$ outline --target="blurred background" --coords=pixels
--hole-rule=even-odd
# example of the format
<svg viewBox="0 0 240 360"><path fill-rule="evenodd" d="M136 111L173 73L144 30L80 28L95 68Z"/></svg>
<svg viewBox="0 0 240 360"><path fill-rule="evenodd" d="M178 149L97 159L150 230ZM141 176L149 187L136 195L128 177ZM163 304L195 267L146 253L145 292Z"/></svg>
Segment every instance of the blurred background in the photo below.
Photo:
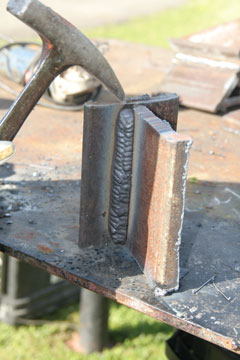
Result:
<svg viewBox="0 0 240 360"><path fill-rule="evenodd" d="M124 22L136 16L149 14L169 8L175 7L184 3L186 0L152 0L148 1L140 0L134 0L130 1L126 0L119 1L101 0L103 1L93 0L48 0L50 1L44 0L41 2L50 7L70 21L73 24L80 29L84 29L109 24L114 24ZM16 21L11 15L6 12L7 1L1 1L0 18L1 18L0 31L18 40L24 38L34 37L35 35L28 27L23 25L20 21Z"/></svg>
<svg viewBox="0 0 240 360"><path fill-rule="evenodd" d="M216 25L237 18L240 11L240 2L237 0L231 0L227 1L221 0L148 0L116 1L104 0L100 1L96 0L71 0L67 1L61 0L43 0L42 2L52 8L90 36L97 37L114 38L152 45L167 46L169 37L178 37ZM5 0L1 2L0 13L0 34L8 36L14 40L32 40L36 38L36 34L6 11L7 1Z"/></svg>

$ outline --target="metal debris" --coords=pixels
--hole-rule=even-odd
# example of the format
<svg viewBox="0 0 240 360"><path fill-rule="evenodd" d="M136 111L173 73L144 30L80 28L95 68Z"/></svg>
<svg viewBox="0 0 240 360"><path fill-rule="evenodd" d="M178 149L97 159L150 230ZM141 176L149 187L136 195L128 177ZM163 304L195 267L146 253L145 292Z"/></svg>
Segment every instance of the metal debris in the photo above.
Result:
<svg viewBox="0 0 240 360"><path fill-rule="evenodd" d="M193 294L197 294L201 289L211 282L213 282L216 276L216 275L215 273L212 277L205 282L198 288L193 290Z"/></svg>

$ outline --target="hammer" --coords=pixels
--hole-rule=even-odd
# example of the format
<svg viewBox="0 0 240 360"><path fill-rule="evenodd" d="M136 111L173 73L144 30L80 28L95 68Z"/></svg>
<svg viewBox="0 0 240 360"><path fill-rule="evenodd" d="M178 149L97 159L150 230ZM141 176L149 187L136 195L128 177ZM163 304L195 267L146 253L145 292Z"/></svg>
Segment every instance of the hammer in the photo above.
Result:
<svg viewBox="0 0 240 360"><path fill-rule="evenodd" d="M0 123L0 163L8 159L14 154L15 150L12 141L23 124L29 114L38 101L55 77L71 66L75 65L79 65L99 80L111 92L121 101L126 97L120 83L108 62L88 38L75 27L51 9L37 0L9 0L7 10L37 32L42 40L42 51L40 60L37 69L29 81L3 118Z"/></svg>

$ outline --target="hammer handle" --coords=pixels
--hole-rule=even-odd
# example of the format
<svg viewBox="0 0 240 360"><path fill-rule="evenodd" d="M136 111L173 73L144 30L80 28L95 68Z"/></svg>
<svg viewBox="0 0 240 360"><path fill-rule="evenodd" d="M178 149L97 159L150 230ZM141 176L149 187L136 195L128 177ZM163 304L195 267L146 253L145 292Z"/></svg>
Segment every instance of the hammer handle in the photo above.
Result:
<svg viewBox="0 0 240 360"><path fill-rule="evenodd" d="M30 80L25 86L19 95L16 99L11 106L8 111L2 119L0 123L0 140L5 140L12 141L20 129L29 114L40 98L46 90L52 81L59 72L54 61L50 52L40 63L36 71Z"/></svg>

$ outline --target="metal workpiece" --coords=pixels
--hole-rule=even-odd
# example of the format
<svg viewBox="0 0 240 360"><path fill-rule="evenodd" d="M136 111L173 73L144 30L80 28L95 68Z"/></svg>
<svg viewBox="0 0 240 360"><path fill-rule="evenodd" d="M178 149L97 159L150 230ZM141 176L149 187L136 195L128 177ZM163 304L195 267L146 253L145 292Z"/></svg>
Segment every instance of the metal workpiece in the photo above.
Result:
<svg viewBox="0 0 240 360"><path fill-rule="evenodd" d="M103 246L109 244L118 244L125 245L135 259L146 276L152 288L158 287L157 295L178 289L179 277L179 248L181 241L181 230L183 218L185 190L189 152L192 141L188 136L177 134L172 128L168 120L167 110L163 121L149 109L149 104L156 114L163 109L172 109L167 106L168 100L177 102L177 98L174 94L167 97L163 94L152 98L145 96L141 98L133 99L121 104L89 104L85 106L83 148L79 246L83 248L91 246ZM178 112L175 106L175 112L174 120Z"/></svg>
<svg viewBox="0 0 240 360"><path fill-rule="evenodd" d="M92 245L102 246L112 242L124 244L126 241L127 221L130 195L129 188L131 181L131 163L132 153L131 149L133 141L134 132L133 117L133 109L135 105L143 105L151 109L152 112L166 119L176 127L178 106L178 98L176 94L161 94L154 97L145 96L134 99L130 99L126 102L106 104L89 103L84 106L84 120L81 187L80 226L79 244L82 248Z"/></svg>
<svg viewBox="0 0 240 360"><path fill-rule="evenodd" d="M0 123L0 140L12 140L23 124L26 118L55 77L72 65L79 65L95 77L107 87L109 91L115 95L120 101L124 100L125 96L124 92L116 76L111 67L101 53L89 39L76 28L52 10L37 0L10 0L8 4L8 10L27 25L34 29L39 35L43 42L42 55L38 67L30 80L20 94Z"/></svg>
<svg viewBox="0 0 240 360"><path fill-rule="evenodd" d="M189 153L192 141L189 136L177 133L173 130L168 122L157 117L148 109L143 106L134 106L135 122L133 157L132 183L128 230L128 240L127 245L146 276L151 286L155 288L155 295L165 295L168 291L178 290L179 284L179 252L181 241L181 234L184 212L184 205Z"/></svg>

